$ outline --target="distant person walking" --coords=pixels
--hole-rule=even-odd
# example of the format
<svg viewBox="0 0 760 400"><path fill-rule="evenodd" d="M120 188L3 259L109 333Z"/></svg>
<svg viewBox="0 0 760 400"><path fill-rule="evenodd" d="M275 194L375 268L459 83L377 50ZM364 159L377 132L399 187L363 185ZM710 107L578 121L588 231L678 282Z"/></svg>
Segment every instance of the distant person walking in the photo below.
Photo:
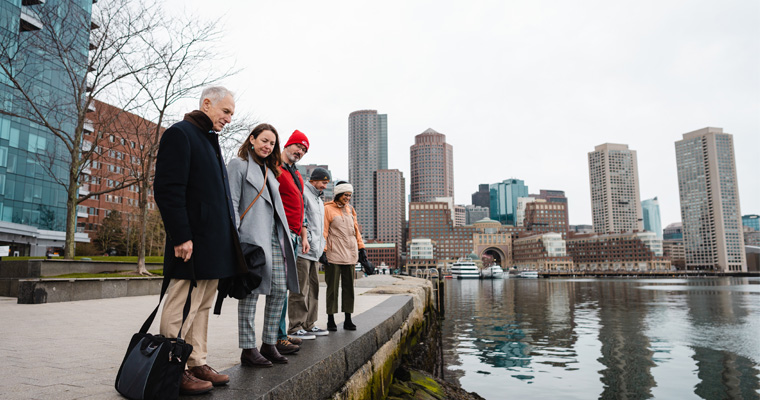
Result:
<svg viewBox="0 0 760 400"><path fill-rule="evenodd" d="M325 204L325 218L324 235L326 239L326 246L320 261L325 265L326 297L326 311L328 315L327 330L336 332L337 328L333 315L338 312L338 285L342 288L341 307L345 314L344 329L349 330L357 329L350 318L354 310L354 287L355 265L360 260L366 260L366 254L355 211L349 203L354 189L351 184L341 181L334 188L334 200Z"/></svg>
<svg viewBox="0 0 760 400"><path fill-rule="evenodd" d="M318 277L319 265L318 260L324 249L326 241L323 235L324 231L324 203L321 197L330 180L329 171L318 167L312 171L309 181L305 185L303 196L304 200L304 225L307 230L309 249L308 253L298 252L297 257L297 264L300 292L290 292L288 300L288 307L289 325L288 334L298 338L313 338L330 334L327 330L321 329L315 325L318 318L319 281Z"/></svg>
<svg viewBox="0 0 760 400"><path fill-rule="evenodd" d="M209 313L220 278L231 277L247 269L241 262L242 256L235 227L233 207L229 200L230 191L226 171L218 141L218 134L231 119L235 109L233 94L223 87L210 87L203 90L198 110L185 114L184 119L167 129L162 136L157 154L154 187L155 200L161 214L167 235L164 262L164 279L171 279L160 321L160 333L167 337L177 337L182 323L183 309L192 280L197 280L197 286L192 291L190 312L182 328L182 337L193 346L180 387L180 394L198 394L207 392L215 386L223 385L229 382L229 377L218 373L206 364L208 323Z"/></svg>
<svg viewBox="0 0 760 400"><path fill-rule="evenodd" d="M260 286L238 304L238 331L242 365L256 367L271 367L273 363L287 363L288 359L278 351L277 344L281 311L286 301L287 290L299 291L296 273L294 250L288 233L286 213L280 196L278 178L280 174L280 154L278 133L270 124L258 124L240 146L237 156L228 163L232 201L241 242L259 245L265 253L266 267L263 272ZM261 349L256 349L254 318L259 295L267 295Z"/></svg>

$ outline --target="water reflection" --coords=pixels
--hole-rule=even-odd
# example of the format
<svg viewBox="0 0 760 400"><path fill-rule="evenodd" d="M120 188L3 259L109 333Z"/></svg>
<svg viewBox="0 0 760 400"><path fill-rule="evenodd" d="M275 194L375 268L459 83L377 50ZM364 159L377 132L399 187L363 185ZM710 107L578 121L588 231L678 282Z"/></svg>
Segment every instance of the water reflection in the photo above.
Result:
<svg viewBox="0 0 760 400"><path fill-rule="evenodd" d="M463 387L490 399L543 397L560 398L760 398L760 279L619 280L561 280L555 279L488 281L447 281L446 319L443 327L445 360L447 364L446 379L459 382Z"/></svg>

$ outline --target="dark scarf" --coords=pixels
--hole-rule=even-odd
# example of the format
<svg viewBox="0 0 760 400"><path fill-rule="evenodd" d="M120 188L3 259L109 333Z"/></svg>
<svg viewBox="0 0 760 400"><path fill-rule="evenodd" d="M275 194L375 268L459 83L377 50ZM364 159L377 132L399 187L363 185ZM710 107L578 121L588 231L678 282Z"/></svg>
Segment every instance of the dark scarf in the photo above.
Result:
<svg viewBox="0 0 760 400"><path fill-rule="evenodd" d="M299 192L303 193L303 188L301 184L301 181L298 179L296 164L290 165L286 163L282 163L285 168L291 175L295 183L295 184L299 190Z"/></svg>
<svg viewBox="0 0 760 400"><path fill-rule="evenodd" d="M207 134L213 131L213 123L209 117L203 112L199 110L196 110L189 113L185 114L183 120L189 122L197 127Z"/></svg>

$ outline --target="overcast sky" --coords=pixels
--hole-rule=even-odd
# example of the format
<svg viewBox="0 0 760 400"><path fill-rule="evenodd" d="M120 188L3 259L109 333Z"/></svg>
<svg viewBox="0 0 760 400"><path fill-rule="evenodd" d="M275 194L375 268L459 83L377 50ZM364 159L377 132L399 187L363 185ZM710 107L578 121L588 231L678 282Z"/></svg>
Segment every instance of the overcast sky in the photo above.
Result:
<svg viewBox="0 0 760 400"><path fill-rule="evenodd" d="M742 214L760 213L760 44L760 2L756 0L564 1L226 1L220 2L171 0L166 6L221 20L225 36L219 52L228 55L221 63L234 62L243 72L223 83L237 93L237 111L275 125L284 140L296 128L308 134L312 147L301 163L328 164L335 178L347 178L348 113L371 108L388 115L389 168L401 169L409 186L409 149L416 135L431 127L444 135L454 149L456 203L468 204L479 183L493 183L509 178L523 179L533 193L543 189L564 190L569 200L570 224L591 224L587 153L601 143L624 143L638 152L641 200L659 197L663 227L680 219L674 143L685 133L711 125L734 135Z"/></svg>

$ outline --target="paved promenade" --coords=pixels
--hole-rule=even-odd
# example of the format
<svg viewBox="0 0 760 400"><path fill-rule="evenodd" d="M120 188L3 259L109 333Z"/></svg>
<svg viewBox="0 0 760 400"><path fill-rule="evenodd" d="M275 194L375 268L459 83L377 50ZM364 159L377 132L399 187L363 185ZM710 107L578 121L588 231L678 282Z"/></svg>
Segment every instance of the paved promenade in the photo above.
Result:
<svg viewBox="0 0 760 400"><path fill-rule="evenodd" d="M0 357L4 364L0 371L0 399L122 399L112 385L132 334L137 331L156 304L159 296L142 296L34 305L18 305L15 298L0 297ZM212 315L209 325L209 364L221 372L239 364L240 351L237 344L237 300L226 299L220 316ZM357 280L355 315L359 315L388 299L390 295L363 294L371 288L392 283L397 280L388 276L375 276ZM339 329L329 336L305 341L302 350L306 356L309 346L319 346L319 341L349 334L342 329L343 314L335 314ZM265 302L262 298L258 304L256 324L259 345ZM317 325L325 329L327 316L324 312L324 285L320 292L320 320ZM149 332L158 333L158 316ZM299 354L289 357L291 363L299 363ZM309 357L302 357L304 363Z"/></svg>

